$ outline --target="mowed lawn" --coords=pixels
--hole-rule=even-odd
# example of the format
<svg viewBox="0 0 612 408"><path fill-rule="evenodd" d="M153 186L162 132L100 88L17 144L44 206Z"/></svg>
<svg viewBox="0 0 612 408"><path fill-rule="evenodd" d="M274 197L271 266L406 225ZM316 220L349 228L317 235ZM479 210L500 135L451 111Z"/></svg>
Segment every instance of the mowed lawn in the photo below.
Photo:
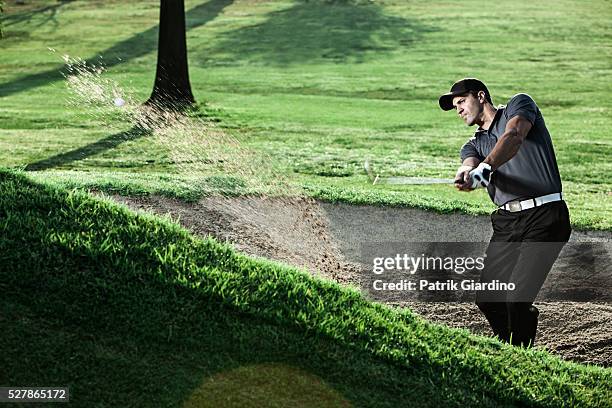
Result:
<svg viewBox="0 0 612 408"><path fill-rule="evenodd" d="M612 76L611 9L608 2L524 1L484 5L480 2L376 1L209 1L186 1L191 82L202 112L215 116L221 128L264 157L293 184L302 185L309 194L327 199L363 203L414 205L444 211L489 212L493 208L484 192L459 193L449 186L371 186L362 168L367 157L384 175L452 177L459 163L458 150L472 132L452 113L440 111L436 100L457 78L476 76L488 83L496 105L505 103L514 93L527 92L538 102L552 135L574 227L612 230L612 139L610 135ZM155 70L159 1L83 1L65 2L31 0L21 7L9 0L4 20L5 37L0 42L0 164L16 169L37 163L53 163L31 173L37 178L67 185L113 189L130 193L154 192L179 195L193 177L172 159L167 146L159 146L148 137L122 138L132 124L118 117L67 103L73 97L61 74L64 54L106 66L104 77L116 82L139 101L145 101L151 91Z"/></svg>

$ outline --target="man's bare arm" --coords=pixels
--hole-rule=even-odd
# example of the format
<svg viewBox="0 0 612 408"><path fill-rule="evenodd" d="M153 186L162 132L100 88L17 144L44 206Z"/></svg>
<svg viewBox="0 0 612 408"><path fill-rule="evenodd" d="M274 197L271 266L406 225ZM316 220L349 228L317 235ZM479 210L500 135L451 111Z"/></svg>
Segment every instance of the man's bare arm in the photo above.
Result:
<svg viewBox="0 0 612 408"><path fill-rule="evenodd" d="M495 170L515 156L524 140L531 129L532 125L527 119L517 115L508 121L504 132L498 140L495 146L488 156L485 158L484 162L490 165L493 171Z"/></svg>

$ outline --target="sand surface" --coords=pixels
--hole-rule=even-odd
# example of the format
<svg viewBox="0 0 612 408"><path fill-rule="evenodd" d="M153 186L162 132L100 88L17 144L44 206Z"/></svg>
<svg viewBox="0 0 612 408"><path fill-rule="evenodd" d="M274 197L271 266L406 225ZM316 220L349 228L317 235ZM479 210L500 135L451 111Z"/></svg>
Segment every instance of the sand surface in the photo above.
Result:
<svg viewBox="0 0 612 408"><path fill-rule="evenodd" d="M211 235L220 241L229 242L240 251L253 256L264 257L307 269L313 274L345 284L359 287L370 270L362 258L360 246L366 243L439 241L486 242L492 234L489 217L458 214L439 214L416 209L321 203L307 199L231 198L211 197L192 203L161 197L126 197L114 196L113 199L135 209L169 216L199 236ZM540 296L536 304L540 311L540 323L536 342L564 359L607 366L612 366L612 302L542 301ZM465 328L475 333L490 335L488 324L472 302L426 302L409 299L397 299L388 303L398 307L407 306L429 320L454 327ZM560 289L569 289L578 283L566 279L568 269L580 273L565 257L565 261L559 260L549 275L540 295ZM612 232L599 232L574 231L570 241L612 241ZM603 282L607 277L600 274L588 280L594 283L592 290L597 290L598 279Z"/></svg>

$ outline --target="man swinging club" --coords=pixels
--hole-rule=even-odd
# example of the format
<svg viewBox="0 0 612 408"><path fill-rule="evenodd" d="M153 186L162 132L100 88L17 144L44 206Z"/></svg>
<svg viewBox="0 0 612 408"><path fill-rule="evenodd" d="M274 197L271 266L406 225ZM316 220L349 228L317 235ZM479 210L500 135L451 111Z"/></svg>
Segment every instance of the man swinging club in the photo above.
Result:
<svg viewBox="0 0 612 408"><path fill-rule="evenodd" d="M485 266L481 274L481 283L496 281L515 283L515 289L504 293L478 292L476 303L487 319L495 335L501 339L514 345L529 346L534 344L539 313L533 302L564 244L568 241L571 231L568 208L562 198L562 186L551 138L539 109L532 98L525 94L518 94L511 98L506 106L494 107L487 87L479 79L467 78L454 83L449 92L439 97L439 106L446 111L454 109L468 126L478 125L476 132L462 147L460 153L462 163L455 178L455 186L462 191L470 191L479 187L486 188L491 199L499 208L491 214L493 234L486 253Z"/></svg>

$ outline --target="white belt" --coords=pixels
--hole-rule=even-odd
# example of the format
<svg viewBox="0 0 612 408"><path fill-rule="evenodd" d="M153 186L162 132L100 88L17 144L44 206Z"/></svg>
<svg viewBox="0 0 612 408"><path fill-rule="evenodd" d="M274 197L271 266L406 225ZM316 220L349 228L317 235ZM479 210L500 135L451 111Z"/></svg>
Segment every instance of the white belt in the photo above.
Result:
<svg viewBox="0 0 612 408"><path fill-rule="evenodd" d="M529 209L540 206L544 204L552 202L563 200L562 193L554 193L526 200L520 201L511 201L498 208L512 212L517 212Z"/></svg>

